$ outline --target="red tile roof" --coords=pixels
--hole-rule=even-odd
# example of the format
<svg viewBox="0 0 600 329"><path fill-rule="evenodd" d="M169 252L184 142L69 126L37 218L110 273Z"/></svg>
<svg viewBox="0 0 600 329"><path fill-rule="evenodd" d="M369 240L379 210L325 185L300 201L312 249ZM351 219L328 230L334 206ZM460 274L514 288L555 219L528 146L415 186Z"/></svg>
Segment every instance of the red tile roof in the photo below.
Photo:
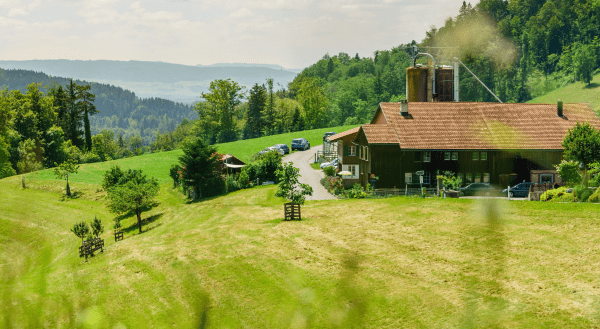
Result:
<svg viewBox="0 0 600 329"><path fill-rule="evenodd" d="M360 127L361 126L354 128L353 128L349 130L339 133L335 135L329 136L327 139L330 141L335 141L340 139L346 136L357 133L359 131Z"/></svg>
<svg viewBox="0 0 600 329"><path fill-rule="evenodd" d="M556 104L489 103L411 102L408 106L409 117L400 116L400 103L381 103L380 105L388 124L371 124L362 126L369 143L400 143L400 148L408 149L562 149L563 140L569 129L575 126L576 122L587 122L600 129L600 120L587 104L564 104L563 118L557 116ZM392 127L397 136L395 140L391 131ZM372 126L387 126L387 128L373 128Z"/></svg>

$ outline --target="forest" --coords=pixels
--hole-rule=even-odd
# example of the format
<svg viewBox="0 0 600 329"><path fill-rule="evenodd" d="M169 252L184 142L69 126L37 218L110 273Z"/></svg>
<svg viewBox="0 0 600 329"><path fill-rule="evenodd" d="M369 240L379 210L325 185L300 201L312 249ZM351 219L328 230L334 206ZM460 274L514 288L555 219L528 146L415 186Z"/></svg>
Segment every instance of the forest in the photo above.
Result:
<svg viewBox="0 0 600 329"><path fill-rule="evenodd" d="M95 105L98 113L90 117L91 134L97 134L106 129L111 130L115 136L121 135L124 139L139 135L146 146L153 142L157 132L173 131L184 118L191 120L198 117L192 106L158 98L139 98L132 92L116 86L86 81L74 80L78 84L90 85L90 92L96 95ZM41 83L40 92L46 92L54 85L66 86L69 82L68 78L49 76L43 73L24 70L0 70L0 89L18 90L25 94L30 83Z"/></svg>

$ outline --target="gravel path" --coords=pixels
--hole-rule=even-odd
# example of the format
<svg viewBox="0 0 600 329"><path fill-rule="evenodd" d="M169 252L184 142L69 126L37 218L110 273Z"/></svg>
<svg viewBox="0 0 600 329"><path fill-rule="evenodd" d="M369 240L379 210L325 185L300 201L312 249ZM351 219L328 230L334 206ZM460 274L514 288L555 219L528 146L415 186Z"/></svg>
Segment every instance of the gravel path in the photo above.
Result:
<svg viewBox="0 0 600 329"><path fill-rule="evenodd" d="M304 151L299 151L287 155L283 158L283 162L293 162L295 167L299 168L300 174L299 182L301 183L310 185L313 189L313 196L306 196L306 200L332 200L337 198L329 193L327 191L320 183L320 179L324 177L323 172L319 172L313 169L310 165L314 159L316 152L322 149L322 145L312 147L308 150Z"/></svg>

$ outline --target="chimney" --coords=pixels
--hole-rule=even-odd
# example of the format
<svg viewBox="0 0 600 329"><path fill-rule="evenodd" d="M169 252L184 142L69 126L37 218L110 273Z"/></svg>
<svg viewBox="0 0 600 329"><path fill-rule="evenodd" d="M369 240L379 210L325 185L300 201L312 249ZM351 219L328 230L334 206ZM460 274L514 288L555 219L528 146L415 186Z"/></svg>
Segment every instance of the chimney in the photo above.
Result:
<svg viewBox="0 0 600 329"><path fill-rule="evenodd" d="M557 105L557 116L562 118L563 116L563 104L562 100L559 99Z"/></svg>
<svg viewBox="0 0 600 329"><path fill-rule="evenodd" d="M402 99L401 101L400 99L400 114L403 116L408 116L408 101L406 99Z"/></svg>

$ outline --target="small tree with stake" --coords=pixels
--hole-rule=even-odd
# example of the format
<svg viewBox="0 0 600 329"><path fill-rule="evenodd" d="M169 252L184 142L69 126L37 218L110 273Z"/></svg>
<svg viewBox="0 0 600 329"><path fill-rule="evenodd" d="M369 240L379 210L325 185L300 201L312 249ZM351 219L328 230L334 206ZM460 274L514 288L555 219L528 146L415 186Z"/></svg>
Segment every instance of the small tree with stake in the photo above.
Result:
<svg viewBox="0 0 600 329"><path fill-rule="evenodd" d="M600 132L593 127L588 122L580 126L579 121L574 128L569 130L563 141L562 145L564 149L564 158L567 160L574 160L579 162L583 167L584 172L582 184L587 186L587 172L588 166L592 163L600 160Z"/></svg>
<svg viewBox="0 0 600 329"><path fill-rule="evenodd" d="M98 238L100 234L101 234L104 232L104 228L102 224L101 220L97 219L97 217L95 217L93 221L91 223L92 233Z"/></svg>
<svg viewBox="0 0 600 329"><path fill-rule="evenodd" d="M81 238L82 242L82 246L83 245L84 239L89 233L89 227L87 223L83 221L82 222L75 224L71 230L77 237Z"/></svg>
<svg viewBox="0 0 600 329"><path fill-rule="evenodd" d="M306 184L302 184L298 182L299 173L299 169L294 167L292 162L284 164L275 172L279 180L278 189L275 196L290 200L290 205L298 205L298 209L305 201L305 195L312 195L313 190L312 187Z"/></svg>
<svg viewBox="0 0 600 329"><path fill-rule="evenodd" d="M56 167L53 170L55 175L60 179L66 179L66 195L70 197L71 193L69 183L69 174L78 173L79 166L76 161L72 159L68 159L68 160L59 165L55 163Z"/></svg>

